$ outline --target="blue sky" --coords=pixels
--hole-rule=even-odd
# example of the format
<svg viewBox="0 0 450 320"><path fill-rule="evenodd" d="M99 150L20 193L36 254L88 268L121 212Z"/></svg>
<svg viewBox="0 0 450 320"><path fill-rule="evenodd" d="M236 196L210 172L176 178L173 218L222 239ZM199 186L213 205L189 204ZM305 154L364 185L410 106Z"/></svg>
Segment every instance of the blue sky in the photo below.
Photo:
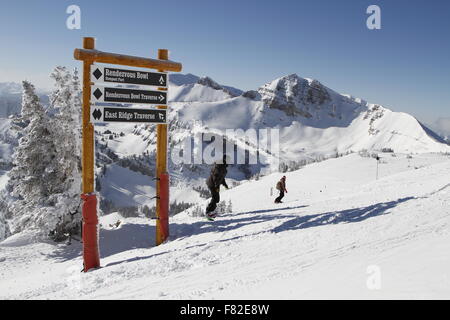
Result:
<svg viewBox="0 0 450 320"><path fill-rule="evenodd" d="M73 60L73 49L81 46L83 36L97 37L97 48L101 50L156 58L157 48L169 48L172 59L183 63L183 72L210 76L218 82L246 90L253 89L280 76L295 73L303 77L315 78L336 91L353 95L398 111L409 112L425 122L431 122L440 117L450 117L450 1L444 0L340 0L282 0L276 1L252 0L128 1L61 1L43 0L37 1L1 0L0 17L0 81L19 81L24 78L34 81L37 86L50 88L51 84L48 74L55 65L80 66L79 62ZM366 26L366 9L371 3L381 7L382 30L369 30ZM66 29L66 9L71 3L81 7L81 30Z"/></svg>

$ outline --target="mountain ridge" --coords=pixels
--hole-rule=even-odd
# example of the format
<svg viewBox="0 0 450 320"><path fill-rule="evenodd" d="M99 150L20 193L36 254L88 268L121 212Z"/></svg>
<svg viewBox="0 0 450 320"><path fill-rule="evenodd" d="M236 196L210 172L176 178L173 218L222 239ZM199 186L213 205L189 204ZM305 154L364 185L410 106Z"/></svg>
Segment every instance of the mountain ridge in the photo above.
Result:
<svg viewBox="0 0 450 320"><path fill-rule="evenodd" d="M367 130L366 143L355 141L343 144L335 143L334 149L344 152L356 147L366 149L388 147L404 152L448 152L448 147L438 134L411 115L393 111L378 104L368 103L363 99L336 92L315 79L303 78L294 73L276 79L264 84L255 90L245 91L220 84L207 76L201 77L191 74L174 74L169 76L170 87L169 98L171 110L176 112L171 118L182 117L178 120L188 122L193 120L204 122L208 128L241 128L246 130L250 128L282 128L284 132L289 132L295 136L318 129L347 128L358 126L363 127ZM19 112L21 99L20 85L12 82L0 83L0 117L6 117L13 113ZM329 134L317 132L313 136L306 134L311 138L319 138ZM298 128L298 134L287 128L293 126ZM41 98L48 101L48 95L41 92ZM336 133L335 138L337 142L344 135ZM377 136L386 136L380 141L375 141ZM310 142L308 147L302 148L311 150L314 146ZM354 135L362 137L360 128ZM391 144L393 140L399 141L396 145ZM405 131L405 123L411 130ZM409 142L405 144L406 137L410 137ZM403 135L404 139L398 139L399 135ZM365 122L363 126L357 123ZM412 140L420 141L414 144ZM392 134L387 136L386 131ZM389 126L383 125L389 122Z"/></svg>
<svg viewBox="0 0 450 320"><path fill-rule="evenodd" d="M319 80L302 78L295 74L290 74L276 79L261 86L255 90L247 91L238 96L228 96L222 86L218 87L216 82L211 86L198 86L198 81L194 84L175 86L174 90L187 89L183 94L173 95L171 99L173 107L180 119L186 122L192 119L203 120L207 127L220 129L233 128L241 128L245 130L252 128L282 128L285 132L288 127L295 126L302 132L320 129L326 129L334 132L337 141L345 135L350 140L353 135L355 141L349 141L343 144L336 143L333 148L343 152L357 149L390 148L400 152L448 152L448 147L443 140L429 128L407 113L395 112L378 104L369 103L363 99L339 93L325 86ZM309 138L323 137L324 133L317 132ZM347 133L337 132L334 128L349 129ZM192 99L192 97L201 95L202 99ZM293 130L290 134L299 136ZM312 143L307 149L314 148ZM325 140L331 140L331 131L330 136ZM329 147L327 152L331 151Z"/></svg>

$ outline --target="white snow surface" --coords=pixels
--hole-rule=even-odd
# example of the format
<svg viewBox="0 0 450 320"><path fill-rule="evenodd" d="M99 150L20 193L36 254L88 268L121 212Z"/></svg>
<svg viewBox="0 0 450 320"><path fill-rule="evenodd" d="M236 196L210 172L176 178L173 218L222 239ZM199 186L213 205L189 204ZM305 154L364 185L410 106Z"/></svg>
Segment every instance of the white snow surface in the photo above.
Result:
<svg viewBox="0 0 450 320"><path fill-rule="evenodd" d="M375 179L376 163L374 159L352 154L347 156L309 165L297 171L286 173L288 191L283 204L275 205L270 190L282 174L273 174L221 192L222 200L232 200L233 212L219 217L213 222L189 215L190 209L170 219L170 241L155 247L155 221L142 218L123 218L115 213L101 217L100 244L102 268L82 274L81 244L75 240L69 245L38 241L31 232L16 234L0 243L0 299L299 299L327 298L376 299L450 299L450 158L444 155L432 154L414 155L412 159L402 155L383 154L379 169L379 180ZM377 271L378 287L371 286L374 267Z"/></svg>

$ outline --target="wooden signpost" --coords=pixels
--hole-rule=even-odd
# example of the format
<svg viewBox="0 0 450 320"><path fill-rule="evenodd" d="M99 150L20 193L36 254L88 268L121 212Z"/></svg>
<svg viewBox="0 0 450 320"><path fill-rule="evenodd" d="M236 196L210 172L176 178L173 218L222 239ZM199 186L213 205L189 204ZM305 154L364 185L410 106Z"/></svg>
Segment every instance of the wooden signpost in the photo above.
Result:
<svg viewBox="0 0 450 320"><path fill-rule="evenodd" d="M84 271L100 267L98 236L97 200L94 190L94 130L93 123L102 122L120 122L157 123L156 174L157 179L156 188L156 244L158 245L165 241L169 235L168 217L169 213L169 176L167 170L167 103L168 71L181 72L182 64L168 60L168 49L158 49L158 59L154 59L104 52L96 50L94 38L86 37L83 41L83 48L74 50L74 59L83 61L83 93L82 116L82 193L83 205L82 209L83 221L83 251ZM98 102L106 102L156 105L156 109L143 109L94 106ZM97 66L93 63L102 63L143 68L157 69L157 73L140 70L129 70L118 68ZM151 90L112 87L113 84L148 86L158 87ZM104 88L98 83L107 83Z"/></svg>

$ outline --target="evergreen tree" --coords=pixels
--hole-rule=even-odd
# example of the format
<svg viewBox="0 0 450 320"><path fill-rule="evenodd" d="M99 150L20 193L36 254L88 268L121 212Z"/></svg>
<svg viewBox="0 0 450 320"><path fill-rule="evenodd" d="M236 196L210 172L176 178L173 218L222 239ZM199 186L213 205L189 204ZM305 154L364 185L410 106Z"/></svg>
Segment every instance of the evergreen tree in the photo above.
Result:
<svg viewBox="0 0 450 320"><path fill-rule="evenodd" d="M77 71L73 76L63 67L56 67L51 76L55 81L55 88L50 97L50 107L47 113L40 103L33 86L28 82L23 82L23 100L22 113L15 121L16 127L20 130L22 136L15 151L13 166L7 188L13 199L7 210L13 232L19 232L25 229L36 229L45 235L51 235L54 240L63 240L68 233L79 232L79 226L81 222L80 197L80 115L81 105Z"/></svg>
<svg viewBox="0 0 450 320"><path fill-rule="evenodd" d="M9 174L10 178L8 182L7 189L12 197L16 200L8 210L12 218L13 232L17 232L29 227L38 227L35 208L47 205L51 201L49 197L59 186L54 184L56 176L56 165L54 162L56 155L56 150L53 142L53 138L49 129L50 121L44 110L35 92L35 87L30 83L24 80L23 85L22 113L18 119L23 126L21 137L13 157L13 167Z"/></svg>
<svg viewBox="0 0 450 320"><path fill-rule="evenodd" d="M49 127L49 119L40 103L35 91L34 86L30 83L24 80L23 85L23 104L20 119L23 124L27 124L23 129L22 136L19 140L19 144L15 151L13 158L13 167L9 174L10 178L8 184L8 189L14 197L35 204L41 202L41 198L48 196L53 190L54 187L49 183L55 175L55 166L51 164L55 157L56 152Z"/></svg>
<svg viewBox="0 0 450 320"><path fill-rule="evenodd" d="M64 67L56 67L51 75L55 82L55 89L50 96L51 108L57 112L52 120L52 128L54 131L54 139L56 150L56 162L58 163L57 176L57 183L60 187L59 194L55 195L57 199L56 206L60 208L58 214L59 221L56 230L52 233L55 238L63 238L63 234L69 232L73 232L81 222L80 198L81 186L81 108L80 89L78 73L75 69L73 75Z"/></svg>
<svg viewBox="0 0 450 320"><path fill-rule="evenodd" d="M226 211L228 213L232 213L233 211L232 207L232 203L231 199L230 199L227 204Z"/></svg>
<svg viewBox="0 0 450 320"><path fill-rule="evenodd" d="M58 178L61 188L61 192L65 193L69 196L75 196L79 198L81 180L79 167L80 157L80 124L81 104L77 72L72 76L65 67L56 67L50 76L55 80L55 89L50 96L51 106L57 112L52 122L52 129L54 130L55 144L57 152L58 172Z"/></svg>
<svg viewBox="0 0 450 320"><path fill-rule="evenodd" d="M80 83L79 73L77 68L74 68L72 78L71 84L73 93L71 97L72 97L72 101L73 105L77 109L76 115L74 115L74 119L78 125L80 140L81 142L81 120L82 122L81 111L82 105L81 96L82 92L81 88Z"/></svg>

